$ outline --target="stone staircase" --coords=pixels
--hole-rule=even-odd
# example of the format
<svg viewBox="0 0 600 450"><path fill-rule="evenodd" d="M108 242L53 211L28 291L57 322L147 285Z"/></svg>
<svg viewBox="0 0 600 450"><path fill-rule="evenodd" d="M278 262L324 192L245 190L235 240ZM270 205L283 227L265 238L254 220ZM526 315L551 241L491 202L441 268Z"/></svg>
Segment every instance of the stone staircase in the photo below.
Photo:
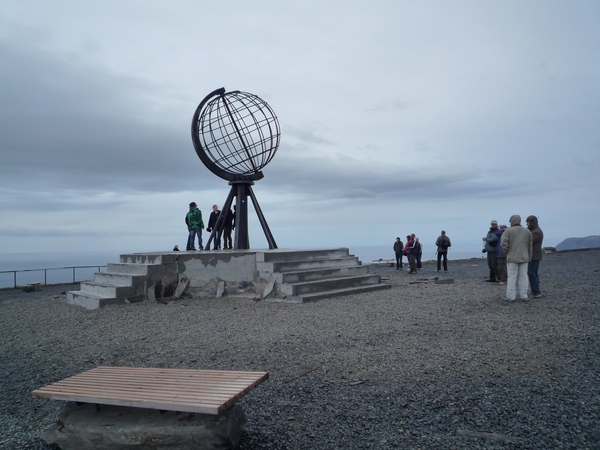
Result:
<svg viewBox="0 0 600 450"><path fill-rule="evenodd" d="M275 290L285 294L288 300L299 302L307 302L335 296L346 295L390 288L390 284L381 284L380 276L369 273L368 266L363 266L356 256L350 255L346 247L336 249L298 250L290 250L263 252L257 252L256 259L259 276L263 278L272 277L275 282Z"/></svg>
<svg viewBox="0 0 600 450"><path fill-rule="evenodd" d="M176 258L170 254L159 255L153 254L120 255L121 263L108 263L106 272L99 272L94 274L94 281L80 282L80 290L67 292L67 302L82 306L88 309L94 309L113 304L122 304L145 300L154 297L157 281L162 280L169 274L176 278L177 271Z"/></svg>

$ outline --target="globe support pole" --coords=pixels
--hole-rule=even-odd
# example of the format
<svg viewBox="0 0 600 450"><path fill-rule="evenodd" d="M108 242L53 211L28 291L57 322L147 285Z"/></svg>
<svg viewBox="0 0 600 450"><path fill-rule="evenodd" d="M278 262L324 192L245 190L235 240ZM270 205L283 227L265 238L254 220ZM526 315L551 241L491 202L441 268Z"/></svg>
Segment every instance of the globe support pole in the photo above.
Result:
<svg viewBox="0 0 600 450"><path fill-rule="evenodd" d="M270 249L278 249L277 245L251 186L255 183L251 181L232 181L228 184L232 186L218 219L205 246L205 250L210 250L211 243L216 238L220 239L223 234L226 214L231 208L233 201L233 197L236 197L234 249L250 249L248 219L248 197L250 197L262 228L268 243Z"/></svg>

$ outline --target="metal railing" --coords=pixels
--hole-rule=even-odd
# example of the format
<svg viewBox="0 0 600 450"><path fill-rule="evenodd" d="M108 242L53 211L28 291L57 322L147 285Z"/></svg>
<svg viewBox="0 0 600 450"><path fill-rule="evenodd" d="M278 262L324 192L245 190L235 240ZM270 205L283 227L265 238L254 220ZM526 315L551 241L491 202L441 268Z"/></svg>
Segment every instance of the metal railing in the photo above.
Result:
<svg viewBox="0 0 600 450"><path fill-rule="evenodd" d="M43 284L48 285L48 272L51 271L68 270L72 271L72 277L70 277L71 274L62 277L62 281L55 283L49 283L52 284L60 284L69 282L64 279L72 279L72 283L79 281L88 281L86 280L76 280L76 273L77 269L87 269L96 268L101 273L103 267L106 271L106 265L91 265L87 266L73 266L54 268L32 269L11 270L5 271L0 271L0 275L9 273L13 274L12 281L12 288L16 288L18 286L24 286L33 282L38 283L42 281L33 277L26 277L29 279L21 282L25 284L18 284L18 274L30 272L43 272ZM0 288L3 288L1 284L3 280L0 280ZM4 286L4 288L9 288L11 286Z"/></svg>

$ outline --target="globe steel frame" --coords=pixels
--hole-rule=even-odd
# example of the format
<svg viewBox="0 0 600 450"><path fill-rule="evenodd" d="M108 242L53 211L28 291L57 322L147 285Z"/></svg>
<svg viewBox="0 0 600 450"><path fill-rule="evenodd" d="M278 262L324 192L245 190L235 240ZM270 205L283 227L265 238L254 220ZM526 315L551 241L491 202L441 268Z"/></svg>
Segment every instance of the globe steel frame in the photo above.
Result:
<svg viewBox="0 0 600 450"><path fill-rule="evenodd" d="M220 215L204 249L209 250L214 237L221 238L227 213L231 208L234 196L236 200L234 249L250 249L248 226L248 196L252 202L270 249L276 249L277 245L251 186L265 176L261 171L270 161L276 153L280 139L280 130L277 118L269 105L256 96L238 91L227 93L223 87L207 95L198 106L193 116L191 130L193 145L198 156L207 168L216 175L228 181L231 188ZM240 116L240 109L234 108L232 103L228 101L228 96L243 104L250 114ZM221 133L228 124L224 122L222 116L213 117L213 112L221 112L223 108L226 112L230 126L226 134ZM242 148L235 148L232 153L229 143L232 137L238 141ZM262 156L262 162L257 166L254 161L255 156ZM262 148L258 154L253 155L251 151L258 147ZM253 111L241 100L242 96L244 100L249 101ZM244 155L246 159L236 161L238 154ZM262 130L265 126L269 129L267 137ZM247 126L240 127L238 121L242 122ZM253 138L253 134L259 138L256 142ZM266 116L265 110L270 114L270 118ZM210 136L210 141L206 141L206 136ZM256 118L260 113L262 120ZM251 118L250 124L244 123ZM225 150L229 150L230 154L225 154ZM212 127L216 122L217 128Z"/></svg>

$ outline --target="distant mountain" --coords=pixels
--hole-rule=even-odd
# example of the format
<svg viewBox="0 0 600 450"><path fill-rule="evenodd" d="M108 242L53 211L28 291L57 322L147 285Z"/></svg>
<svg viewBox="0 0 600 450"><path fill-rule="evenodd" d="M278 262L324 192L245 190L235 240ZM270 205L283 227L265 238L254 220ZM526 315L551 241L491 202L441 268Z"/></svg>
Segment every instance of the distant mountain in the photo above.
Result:
<svg viewBox="0 0 600 450"><path fill-rule="evenodd" d="M578 238L574 237L566 239L560 243L556 246L556 250L559 251L571 250L593 248L600 248L600 235L593 235L595 236L590 236Z"/></svg>

